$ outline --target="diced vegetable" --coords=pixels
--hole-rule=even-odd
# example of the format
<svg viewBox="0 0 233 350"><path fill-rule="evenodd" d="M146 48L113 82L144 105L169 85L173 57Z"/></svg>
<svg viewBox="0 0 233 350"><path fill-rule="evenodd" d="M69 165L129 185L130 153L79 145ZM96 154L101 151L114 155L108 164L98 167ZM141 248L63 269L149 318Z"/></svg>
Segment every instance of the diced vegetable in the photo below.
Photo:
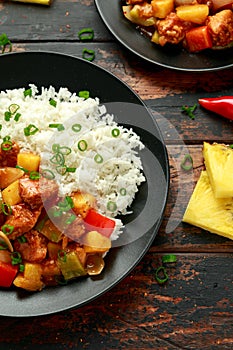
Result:
<svg viewBox="0 0 233 350"><path fill-rule="evenodd" d="M103 236L103 235L96 231L91 231L87 233L84 238L84 249L86 253L103 253L108 251L111 247L111 240L107 237Z"/></svg>
<svg viewBox="0 0 233 350"><path fill-rule="evenodd" d="M200 26L202 27L197 27L190 30L186 33L186 37L187 47L190 52L195 52L209 48L213 47L212 46L212 42L207 26Z"/></svg>
<svg viewBox="0 0 233 350"><path fill-rule="evenodd" d="M101 273L105 265L104 260L102 256L97 254L89 254L87 258L86 267L87 273L90 275L97 275Z"/></svg>
<svg viewBox="0 0 233 350"><path fill-rule="evenodd" d="M78 215L81 215L84 219L90 209L95 207L96 205L96 199L91 194L87 193L76 192L70 197L72 198L74 207L73 208L74 212Z"/></svg>
<svg viewBox="0 0 233 350"><path fill-rule="evenodd" d="M18 168L10 167L3 167L5 168L0 168L0 188L3 189L10 185L10 184L24 175L24 171Z"/></svg>
<svg viewBox="0 0 233 350"><path fill-rule="evenodd" d="M58 263L65 280L70 280L70 279L86 275L87 273L84 267L81 263L79 258L75 251L70 252L64 254L66 255L61 259L61 257L58 261Z"/></svg>
<svg viewBox="0 0 233 350"><path fill-rule="evenodd" d="M2 196L3 202L7 204L8 205L15 205L21 202L22 202L19 189L19 180L16 180L7 187L2 191Z"/></svg>
<svg viewBox="0 0 233 350"><path fill-rule="evenodd" d="M103 215L99 213L92 209L90 209L84 221L84 223L88 230L93 231L97 231L103 235L107 237L110 237L115 227L115 222L114 220Z"/></svg>
<svg viewBox="0 0 233 350"><path fill-rule="evenodd" d="M208 5L204 4L200 4L198 5L186 5L177 7L176 10L177 15L181 20L185 21L189 21L196 24L203 24L205 21L209 13L209 9Z"/></svg>
<svg viewBox="0 0 233 350"><path fill-rule="evenodd" d="M51 241L57 243L61 240L62 236L62 232L56 227L50 219L47 219L42 226L42 227L37 228L39 229L37 230L41 233Z"/></svg>
<svg viewBox="0 0 233 350"><path fill-rule="evenodd" d="M18 271L18 267L15 265L14 267L11 263L7 263L0 261L0 287L5 287L9 288L12 284L15 278Z"/></svg>
<svg viewBox="0 0 233 350"><path fill-rule="evenodd" d="M155 24L155 22L156 22L154 17L146 18L141 18L140 15L140 6L136 5L132 7L132 6L128 5L130 6L122 6L124 16L129 20L134 23L137 24L144 26L151 26Z"/></svg>
<svg viewBox="0 0 233 350"><path fill-rule="evenodd" d="M32 153L19 153L17 157L17 165L29 171L38 171L40 162L40 156Z"/></svg>
<svg viewBox="0 0 233 350"><path fill-rule="evenodd" d="M32 263L25 262L25 265L24 272L18 274L13 283L16 287L19 287L29 291L40 291L43 287L43 283L41 280L42 268L40 264Z"/></svg>
<svg viewBox="0 0 233 350"><path fill-rule="evenodd" d="M151 3L152 6L154 11L154 15L155 17L163 19L164 18L173 10L174 6L174 1L172 0L152 0Z"/></svg>
<svg viewBox="0 0 233 350"><path fill-rule="evenodd" d="M225 9L232 9L233 5L233 0L212 0L212 4L214 12L215 11L217 11Z"/></svg>
<svg viewBox="0 0 233 350"><path fill-rule="evenodd" d="M47 246L49 258L53 259L57 259L59 250L61 250L61 245L57 243L51 242L49 242Z"/></svg>

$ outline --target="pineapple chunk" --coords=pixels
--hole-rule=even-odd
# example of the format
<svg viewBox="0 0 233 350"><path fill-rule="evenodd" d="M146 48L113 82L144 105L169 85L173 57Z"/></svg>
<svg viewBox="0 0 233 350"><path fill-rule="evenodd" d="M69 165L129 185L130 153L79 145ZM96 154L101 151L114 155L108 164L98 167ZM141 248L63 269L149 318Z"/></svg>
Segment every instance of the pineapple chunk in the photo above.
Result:
<svg viewBox="0 0 233 350"><path fill-rule="evenodd" d="M98 232L96 231L90 231L85 235L84 242L84 249L86 253L103 253L108 251L111 247L111 241L108 237L104 236Z"/></svg>
<svg viewBox="0 0 233 350"><path fill-rule="evenodd" d="M206 171L202 171L201 175L199 179L192 195L189 202L186 210L183 217L183 222L185 222L201 228L208 231L228 238L233 239L233 198L226 199L222 198L215 198L213 191L210 184L208 176Z"/></svg>
<svg viewBox="0 0 233 350"><path fill-rule="evenodd" d="M196 5L186 5L178 6L176 9L177 16L182 20L185 21L191 22L197 24L204 24L205 20L206 20L208 15L209 15L209 9L208 5L204 4L198 4Z"/></svg>
<svg viewBox="0 0 233 350"><path fill-rule="evenodd" d="M29 291L41 291L44 286L43 282L41 280L42 268L40 264L26 262L24 266L25 266L24 272L19 274L15 279L13 283L16 287L22 288Z"/></svg>
<svg viewBox="0 0 233 350"><path fill-rule="evenodd" d="M163 19L169 14L173 11L174 5L174 0L152 0L151 3L152 6L154 11L154 15L155 17Z"/></svg>
<svg viewBox="0 0 233 350"><path fill-rule="evenodd" d="M20 195L19 184L19 180L16 180L7 187L2 191L2 196L3 202L10 206L18 204L22 202L21 196Z"/></svg>
<svg viewBox="0 0 233 350"><path fill-rule="evenodd" d="M3 167L5 168L0 168L0 188L2 189L7 187L16 180L23 176L24 175L24 171L20 169L12 167Z"/></svg>
<svg viewBox="0 0 233 350"><path fill-rule="evenodd" d="M203 152L204 160L209 179L215 196L217 198L232 198L233 196L233 149L223 144L219 144L215 143L211 145L210 143L204 142Z"/></svg>
<svg viewBox="0 0 233 350"><path fill-rule="evenodd" d="M19 153L17 157L17 165L29 171L38 171L40 162L40 156L32 153Z"/></svg>

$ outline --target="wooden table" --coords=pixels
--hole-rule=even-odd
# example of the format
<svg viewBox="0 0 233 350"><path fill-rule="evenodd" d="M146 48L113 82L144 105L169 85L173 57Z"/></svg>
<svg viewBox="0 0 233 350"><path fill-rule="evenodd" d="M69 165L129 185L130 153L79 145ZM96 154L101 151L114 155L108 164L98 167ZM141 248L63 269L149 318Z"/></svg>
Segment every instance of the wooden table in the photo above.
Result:
<svg viewBox="0 0 233 350"><path fill-rule="evenodd" d="M56 51L81 57L84 44L79 42L77 32L84 27L93 27L96 39L87 46L96 52L95 63L111 72L128 84L145 102L153 112L157 112L168 121L167 127L158 119L169 154L171 175L169 197L163 222L154 243L138 265L128 276L110 291L90 304L74 310L52 315L32 318L12 318L0 317L0 349L6 350L29 349L145 349L170 350L175 349L213 350L218 349L224 350L233 348L233 241L232 241L180 222L194 184L203 168L202 149L203 141L233 143L233 123L205 112L198 107L195 113L195 120L191 120L187 115L181 113L181 106L185 104L192 106L201 95L233 94L233 68L221 71L198 73L183 72L166 69L146 62L132 54L117 42L104 26L96 10L93 0L55 0L50 7L16 3L0 0L0 34L5 32L13 43L13 52L40 50ZM167 268L169 279L165 285L158 284L155 278L155 270L161 263L161 257L167 253L174 253L177 257L177 263ZM193 157L194 168L190 175L180 170L181 151L185 146Z"/></svg>

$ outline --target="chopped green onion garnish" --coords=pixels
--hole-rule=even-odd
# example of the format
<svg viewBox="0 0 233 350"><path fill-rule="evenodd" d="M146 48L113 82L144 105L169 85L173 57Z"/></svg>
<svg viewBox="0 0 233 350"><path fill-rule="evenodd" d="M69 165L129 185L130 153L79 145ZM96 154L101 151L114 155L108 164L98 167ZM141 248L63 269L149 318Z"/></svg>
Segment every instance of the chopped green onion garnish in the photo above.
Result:
<svg viewBox="0 0 233 350"><path fill-rule="evenodd" d="M11 104L8 109L11 114L14 115L16 112L20 107L18 104Z"/></svg>
<svg viewBox="0 0 233 350"><path fill-rule="evenodd" d="M5 51L7 45L9 45L9 52L13 51L12 50L12 44L11 42L5 33L4 33L0 35L0 46L2 46L2 50L1 53L3 54Z"/></svg>
<svg viewBox="0 0 233 350"><path fill-rule="evenodd" d="M78 36L81 41L88 41L93 40L94 36L94 30L91 28L84 28L78 32Z"/></svg>
<svg viewBox="0 0 233 350"><path fill-rule="evenodd" d="M68 211L74 207L74 204L72 198L68 196L66 196L64 200L59 202L58 203L58 207L63 211Z"/></svg>
<svg viewBox="0 0 233 350"><path fill-rule="evenodd" d="M112 136L114 137L118 137L120 134L120 130L118 128L114 128L113 130L112 128Z"/></svg>
<svg viewBox="0 0 233 350"><path fill-rule="evenodd" d="M120 191L119 191L122 196L125 196L127 192L125 188L121 188Z"/></svg>
<svg viewBox="0 0 233 350"><path fill-rule="evenodd" d="M12 149L13 145L14 144L10 141L3 141L1 145L1 149L4 151L8 151Z"/></svg>
<svg viewBox="0 0 233 350"><path fill-rule="evenodd" d="M4 143L6 141L8 141L12 138L8 135L6 135L3 139Z"/></svg>
<svg viewBox="0 0 233 350"><path fill-rule="evenodd" d="M117 207L116 203L112 201L109 201L107 204L107 209L112 212L116 211Z"/></svg>
<svg viewBox="0 0 233 350"><path fill-rule="evenodd" d="M56 153L60 151L60 145L58 144L53 144L52 146L52 150L55 154Z"/></svg>
<svg viewBox="0 0 233 350"><path fill-rule="evenodd" d="M57 154L53 155L54 156L50 159L51 163L59 165L64 165L65 161L64 155L61 153L55 153Z"/></svg>
<svg viewBox="0 0 233 350"><path fill-rule="evenodd" d="M79 91L78 96L82 98L86 98L85 99L89 98L90 94L89 91L83 90L85 91Z"/></svg>
<svg viewBox="0 0 233 350"><path fill-rule="evenodd" d="M25 268L24 264L20 264L19 267L19 272L24 272Z"/></svg>
<svg viewBox="0 0 233 350"><path fill-rule="evenodd" d="M173 263L177 261L176 255L172 254L169 254L162 256L162 262L165 263Z"/></svg>
<svg viewBox="0 0 233 350"><path fill-rule="evenodd" d="M20 253L18 252L14 252L12 253L11 254L11 261L12 265L16 265L22 262L22 258Z"/></svg>
<svg viewBox="0 0 233 350"><path fill-rule="evenodd" d="M49 103L51 106L56 107L57 106L57 102L53 99L51 98L49 101Z"/></svg>
<svg viewBox="0 0 233 350"><path fill-rule="evenodd" d="M81 129L82 128L80 124L76 124L72 125L72 130L75 132L79 132Z"/></svg>
<svg viewBox="0 0 233 350"><path fill-rule="evenodd" d="M10 111L6 111L4 114L4 117L5 121L10 121L10 120L12 116L11 112Z"/></svg>
<svg viewBox="0 0 233 350"><path fill-rule="evenodd" d="M155 277L158 283L162 284L166 282L168 279L168 275L166 271L165 267L161 266L157 268L155 272Z"/></svg>
<svg viewBox="0 0 233 350"><path fill-rule="evenodd" d="M88 146L86 141L84 140L80 140L78 143L78 149L83 152L83 151L87 150L87 146Z"/></svg>
<svg viewBox="0 0 233 350"><path fill-rule="evenodd" d="M28 170L21 166L17 165L15 167L22 170L23 171L27 173L28 172L30 172Z"/></svg>
<svg viewBox="0 0 233 350"><path fill-rule="evenodd" d="M33 135L40 130L33 124L28 125L25 129L24 127L24 132L25 136L29 136Z"/></svg>
<svg viewBox="0 0 233 350"><path fill-rule="evenodd" d="M37 180L41 177L40 176L39 172L35 171L31 171L33 172L30 172L29 178L32 180Z"/></svg>
<svg viewBox="0 0 233 350"><path fill-rule="evenodd" d="M182 112L186 113L193 121L195 118L195 116L193 112L194 112L197 107L197 104L194 104L194 105L190 107L188 106L183 105L181 108Z"/></svg>
<svg viewBox="0 0 233 350"><path fill-rule="evenodd" d="M11 215L12 213L12 209L10 205L5 203L2 203L1 206L2 212L6 215Z"/></svg>
<svg viewBox="0 0 233 350"><path fill-rule="evenodd" d="M82 58L87 60L89 61L93 61L95 58L95 51L93 50L84 48L82 52Z"/></svg>
<svg viewBox="0 0 233 350"><path fill-rule="evenodd" d="M190 154L186 154L184 157L183 161L181 163L181 168L186 171L188 171L192 169L193 167L193 160Z"/></svg>
<svg viewBox="0 0 233 350"><path fill-rule="evenodd" d="M100 154L96 154L94 158L94 161L99 164L101 164L103 162L103 158Z"/></svg>
<svg viewBox="0 0 233 350"><path fill-rule="evenodd" d="M58 124L60 123L56 124L49 124L50 129L51 128L55 128L59 131L61 131L65 130L65 128L63 124Z"/></svg>
<svg viewBox="0 0 233 350"><path fill-rule="evenodd" d="M2 229L2 232L7 235L11 234L14 230L14 226L6 224L4 224L1 229Z"/></svg>
<svg viewBox="0 0 233 350"><path fill-rule="evenodd" d="M72 151L71 148L70 148L66 146L63 146L59 148L59 152L63 154L64 155L69 155L71 152Z"/></svg>
<svg viewBox="0 0 233 350"><path fill-rule="evenodd" d="M25 236L21 236L16 239L21 243L26 243L27 241L26 237Z"/></svg>
<svg viewBox="0 0 233 350"><path fill-rule="evenodd" d="M41 171L41 175L46 178L50 180L54 179L55 177L54 173L49 169L44 169Z"/></svg>
<svg viewBox="0 0 233 350"><path fill-rule="evenodd" d="M59 250L58 253L58 259L63 262L66 262L67 258L66 253L64 250Z"/></svg>
<svg viewBox="0 0 233 350"><path fill-rule="evenodd" d="M18 122L20 117L21 117L21 114L20 113L16 113L15 117L14 118L15 121Z"/></svg>
<svg viewBox="0 0 233 350"><path fill-rule="evenodd" d="M67 167L66 170L67 172L74 173L75 172L77 168L71 167Z"/></svg>
<svg viewBox="0 0 233 350"><path fill-rule="evenodd" d="M74 222L77 217L76 215L72 214L66 219L65 223L68 225L69 225Z"/></svg>
<svg viewBox="0 0 233 350"><path fill-rule="evenodd" d="M24 90L24 96L26 97L27 96L31 97L32 95L32 89L30 88L26 90Z"/></svg>
<svg viewBox="0 0 233 350"><path fill-rule="evenodd" d="M57 173L61 175L65 175L67 171L67 167L64 165L60 165L62 166L57 166L56 169Z"/></svg>

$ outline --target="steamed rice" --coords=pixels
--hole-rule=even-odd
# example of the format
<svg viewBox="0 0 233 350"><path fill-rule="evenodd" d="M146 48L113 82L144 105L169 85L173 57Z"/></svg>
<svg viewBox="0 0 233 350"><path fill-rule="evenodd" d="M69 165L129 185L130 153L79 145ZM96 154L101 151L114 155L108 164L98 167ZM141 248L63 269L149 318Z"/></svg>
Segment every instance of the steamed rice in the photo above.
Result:
<svg viewBox="0 0 233 350"><path fill-rule="evenodd" d="M99 211L108 216L114 217L119 214L127 214L140 184L145 180L142 170L142 164L138 152L144 147L138 135L130 129L117 125L112 115L108 114L104 106L100 106L98 98L82 98L64 88L55 91L54 87L42 88L40 94L36 85L30 84L32 96L24 96L24 88L1 91L0 96L1 139L10 134L11 139L16 141L23 152L32 152L41 155L41 169L50 169L56 174L56 178L59 183L60 196L68 195L72 192L79 190L93 194L96 198ZM67 167L76 168L76 172L59 175L51 161L54 143L70 148L71 153L65 156L65 163ZM17 122L12 118L7 122L3 117L11 104L17 104L19 107L18 111L21 115ZM24 129L32 123L39 129L34 135L25 136ZM80 140L84 140L87 145L86 151L80 151L77 145ZM62 124L65 128L62 132L48 126L57 123ZM82 129L78 132L72 131L73 124L79 124ZM56 100L56 108L49 103L50 99ZM112 129L120 133L118 137L113 137Z"/></svg>

